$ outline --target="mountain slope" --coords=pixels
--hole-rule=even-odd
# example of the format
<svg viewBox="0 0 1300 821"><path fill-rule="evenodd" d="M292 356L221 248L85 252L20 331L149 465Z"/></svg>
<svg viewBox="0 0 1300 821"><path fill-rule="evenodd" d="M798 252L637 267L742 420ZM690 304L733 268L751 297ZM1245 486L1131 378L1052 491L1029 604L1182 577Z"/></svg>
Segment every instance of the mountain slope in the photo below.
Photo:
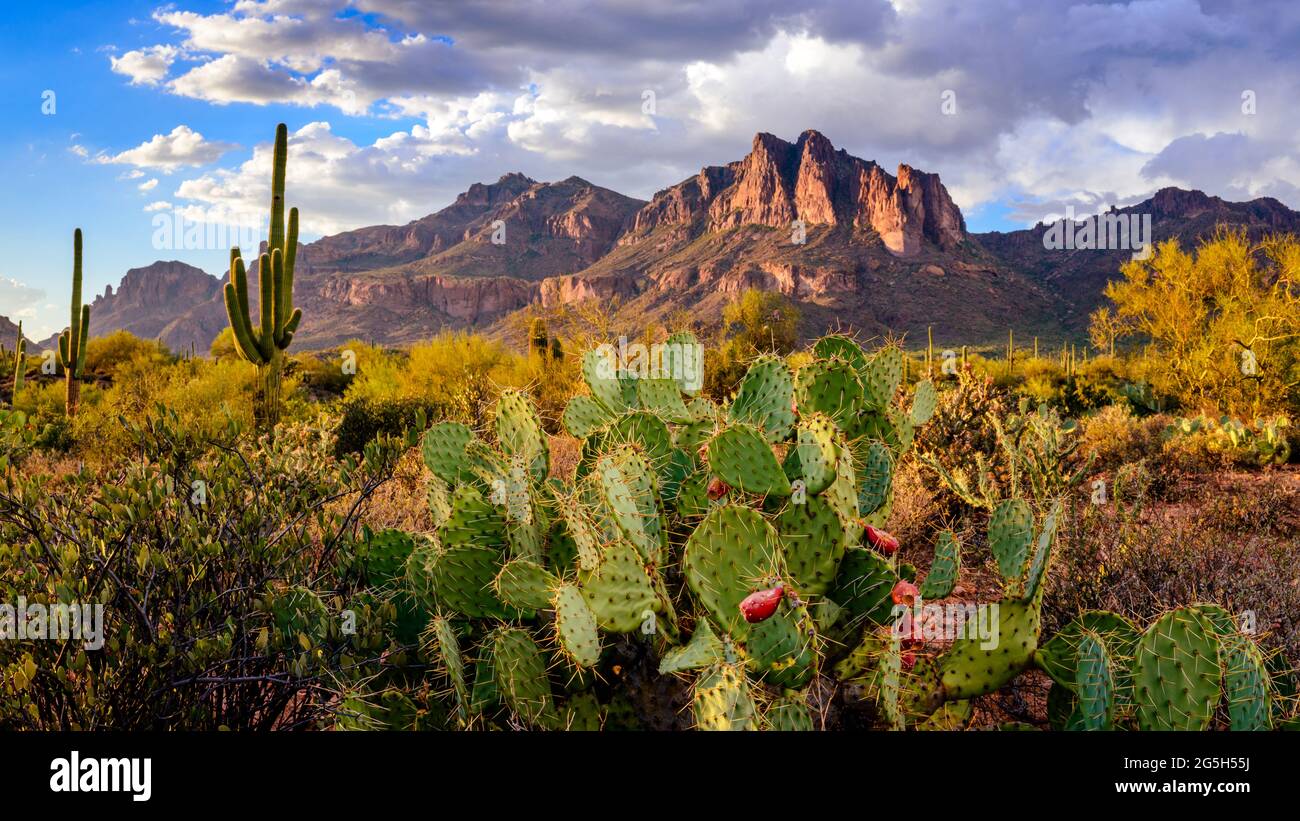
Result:
<svg viewBox="0 0 1300 821"><path fill-rule="evenodd" d="M977 242L1004 265L1013 266L1061 298L1067 307L1061 321L1069 331L1083 331L1087 326L1088 314L1105 302L1103 291L1107 282L1121 277L1120 268L1134 253L1129 250L1069 250L1044 248L1043 237L1052 226L1041 223L1030 229L1011 232L992 232L972 235ZM1191 248L1221 227L1245 231L1253 241L1275 232L1300 233L1300 215L1273 198L1261 198L1241 203L1232 203L1196 190L1191 191L1169 187L1156 192L1151 198L1129 207L1110 210L1113 214L1151 217L1151 233L1155 243L1176 238L1184 248Z"/></svg>

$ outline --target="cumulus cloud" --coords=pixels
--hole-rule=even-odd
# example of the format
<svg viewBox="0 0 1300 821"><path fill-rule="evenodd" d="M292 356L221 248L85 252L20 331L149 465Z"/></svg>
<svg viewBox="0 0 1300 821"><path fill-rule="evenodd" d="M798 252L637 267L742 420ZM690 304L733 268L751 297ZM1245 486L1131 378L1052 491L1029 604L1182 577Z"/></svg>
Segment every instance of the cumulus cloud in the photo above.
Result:
<svg viewBox="0 0 1300 821"><path fill-rule="evenodd" d="M1235 198L1271 193L1300 208L1295 109L1300 83L1290 32L1300 29L1300 7L1277 0L1133 0L1103 4L1081 0L995 0L954 4L945 0L669 0L612 5L588 0L467 0L451 4L409 0L240 0L216 14L166 6L153 16L172 36L169 41L111 58L113 70L138 83L212 103L286 104L398 121L387 135L358 143L335 134L323 116L294 133L290 171L307 222L319 232L418 217L446 203L468 184L517 169L542 180L578 175L643 198L709 164L738 159L760 129L791 139L808 127L822 130L836 145L891 168L900 162L940 173L959 204L968 211L997 202L1027 224L1072 206L1078 211L1133 202L1170 183ZM260 145L238 168L216 169L182 183L176 195L203 207L264 208L270 149Z"/></svg>
<svg viewBox="0 0 1300 821"><path fill-rule="evenodd" d="M237 147L233 144L206 140L201 134L182 124L176 126L168 135L156 134L149 140L133 148L111 156L103 155L99 157L99 162L115 164L127 164L142 168L154 168L168 173L185 166L199 166L211 164L227 152Z"/></svg>
<svg viewBox="0 0 1300 821"><path fill-rule="evenodd" d="M128 76L132 85L156 86L164 80L172 64L181 52L174 46L162 44L125 52L120 56L110 56L111 71Z"/></svg>
<svg viewBox="0 0 1300 821"><path fill-rule="evenodd" d="M15 321L36 316L41 304L46 298L45 291L12 278L0 275L0 315Z"/></svg>
<svg viewBox="0 0 1300 821"><path fill-rule="evenodd" d="M152 178L141 183L137 186L138 190L142 192L148 192L156 188L159 182L157 178Z"/></svg>

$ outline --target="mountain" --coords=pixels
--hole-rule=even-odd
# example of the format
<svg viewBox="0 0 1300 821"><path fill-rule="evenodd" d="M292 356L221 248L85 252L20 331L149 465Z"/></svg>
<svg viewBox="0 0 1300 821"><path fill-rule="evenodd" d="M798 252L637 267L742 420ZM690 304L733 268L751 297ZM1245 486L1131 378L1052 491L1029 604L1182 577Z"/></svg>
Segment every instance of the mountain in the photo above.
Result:
<svg viewBox="0 0 1300 821"><path fill-rule="evenodd" d="M173 350L188 350L192 343L205 353L220 327L213 328L210 323L197 323L187 316L193 306L207 302L220 294L220 280L196 267L175 260L154 262L146 267L129 269L116 290L110 285L91 302L91 330L97 337L119 330L126 330L145 339L161 338Z"/></svg>
<svg viewBox="0 0 1300 821"><path fill-rule="evenodd" d="M821 133L808 130L792 144L769 134L757 134L747 157L724 166L705 167L696 175L658 193L635 216L614 250L587 269L542 282L540 300L544 307L581 299L622 300L632 316L654 318L684 307L705 318L717 318L724 303L748 287L778 290L802 304L809 334L838 324L873 334L896 332L923 333L930 324L939 332L996 339L1009 324L1035 329L1051 327L1058 303L1052 295L969 240L962 215L937 176L902 165L893 176L877 164L835 149Z"/></svg>
<svg viewBox="0 0 1300 821"><path fill-rule="evenodd" d="M500 334L516 311L539 305L545 309L592 298L616 309L635 326L685 310L708 324L718 322L724 303L748 287L779 291L799 303L808 335L843 327L869 335L908 334L914 339L931 328L941 342L979 343L1002 340L1008 328L1051 340L1083 331L1107 281L1115 278L1131 251L1053 250L1043 247L1048 225L1018 231L971 234L938 175L901 164L895 173L836 148L820 132L809 130L790 143L766 132L756 135L747 156L725 165L710 167L655 194L648 203L576 178L542 183L515 172L471 187L445 208L402 226L372 226L322 238L298 247L295 300L305 314L294 343L300 348L329 347L357 337L386 345L414 342L445 328L473 327ZM122 327L182 351L192 342L204 351L226 324L220 279L180 262L158 262L129 272L115 292L110 288L92 304L92 332L98 336ZM1168 188L1113 215L1150 216L1155 241L1176 237L1189 246L1224 224L1257 236L1270 231L1300 231L1300 215L1270 198L1235 204L1196 191Z"/></svg>
<svg viewBox="0 0 1300 821"><path fill-rule="evenodd" d="M1044 248L1044 236L1052 226L1040 223L1030 229L1004 233L992 232L974 235L978 242L1005 265L1013 265L1059 297L1065 304L1062 326L1074 332L1086 329L1088 314L1104 303L1103 289L1108 281L1120 278L1120 266L1134 255L1132 250L1065 250ZM1212 236L1219 227L1243 231L1254 241L1272 233L1300 233L1300 214L1272 198L1261 198L1241 203L1232 203L1200 191L1168 187L1158 191L1149 199L1121 209L1113 208L1107 213L1127 217L1150 216L1151 235L1155 244L1176 238L1184 248L1192 248L1199 240Z"/></svg>
<svg viewBox="0 0 1300 821"><path fill-rule="evenodd" d="M0 315L0 345L4 346L5 350L11 353L16 346L18 330L18 326L7 317ZM27 342L26 349L29 355L37 353L43 350L42 346L24 335L23 339Z"/></svg>

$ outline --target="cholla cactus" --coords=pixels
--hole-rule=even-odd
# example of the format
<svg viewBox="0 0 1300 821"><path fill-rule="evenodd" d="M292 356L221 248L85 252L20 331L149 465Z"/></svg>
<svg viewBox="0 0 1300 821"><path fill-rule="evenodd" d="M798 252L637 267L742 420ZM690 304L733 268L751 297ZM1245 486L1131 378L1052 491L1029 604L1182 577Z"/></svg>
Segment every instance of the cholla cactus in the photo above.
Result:
<svg viewBox="0 0 1300 821"><path fill-rule="evenodd" d="M258 261L259 298L258 302L259 322L256 328L252 323L245 266L238 248L231 249L230 278L224 289L225 304L236 347L242 358L257 365L259 378L256 414L259 425L273 428L279 417L280 395L284 351L288 349L301 318L301 310L293 307L293 284L298 231L298 210L294 208L289 210L287 230L285 224L285 182L287 158L287 127L282 123L277 126L273 158L271 216L267 248Z"/></svg>
<svg viewBox="0 0 1300 821"><path fill-rule="evenodd" d="M85 363L90 313L90 306L81 303L82 285L82 232L79 228L74 231L74 261L71 306L71 325L58 336L59 360L64 370L66 383L65 400L65 413L70 418L75 416L79 404L80 384Z"/></svg>

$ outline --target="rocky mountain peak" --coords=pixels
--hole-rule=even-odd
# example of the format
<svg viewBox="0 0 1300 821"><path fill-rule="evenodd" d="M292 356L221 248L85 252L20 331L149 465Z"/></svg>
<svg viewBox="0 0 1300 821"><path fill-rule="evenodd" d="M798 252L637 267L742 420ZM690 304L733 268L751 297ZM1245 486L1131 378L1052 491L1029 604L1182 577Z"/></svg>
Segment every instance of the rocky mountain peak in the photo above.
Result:
<svg viewBox="0 0 1300 821"><path fill-rule="evenodd" d="M642 234L663 225L693 226L700 232L717 231L744 225L787 227L796 219L810 225L848 225L876 232L891 254L910 257L927 241L944 249L952 249L966 237L964 220L937 176L900 165L898 178L890 175L872 161L860 159L836 148L817 130L807 130L793 144L765 132L755 135L749 155L727 166L704 168L700 174L660 193L635 217L630 234Z"/></svg>

